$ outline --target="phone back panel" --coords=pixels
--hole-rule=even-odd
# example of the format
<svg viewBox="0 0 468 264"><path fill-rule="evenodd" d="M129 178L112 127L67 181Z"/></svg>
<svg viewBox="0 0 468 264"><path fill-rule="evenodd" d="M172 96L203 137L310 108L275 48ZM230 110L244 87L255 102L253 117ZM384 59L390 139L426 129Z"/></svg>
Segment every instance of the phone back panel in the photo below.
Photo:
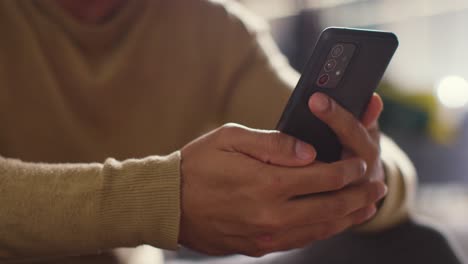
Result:
<svg viewBox="0 0 468 264"><path fill-rule="evenodd" d="M328 95L359 119L365 110L371 97L382 77L398 45L398 41L394 33L343 28L328 28L322 32L316 44L312 55L308 62L296 87L292 94L277 126L278 130L293 136L314 146L317 151L317 159L326 162L338 161L341 157L342 146L336 135L330 128L311 113L308 106L309 97L316 92L321 92ZM317 83L317 79L331 50L337 43L352 43L356 47L342 78L336 86L332 88L321 87Z"/></svg>

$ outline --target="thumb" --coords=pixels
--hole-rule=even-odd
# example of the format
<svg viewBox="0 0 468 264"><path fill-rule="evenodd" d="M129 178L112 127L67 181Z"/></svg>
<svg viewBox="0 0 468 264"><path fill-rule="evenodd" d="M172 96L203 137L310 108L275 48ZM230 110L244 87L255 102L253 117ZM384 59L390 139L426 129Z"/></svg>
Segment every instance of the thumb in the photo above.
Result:
<svg viewBox="0 0 468 264"><path fill-rule="evenodd" d="M235 124L228 124L222 128L226 130L228 139L229 147L233 150L244 154L266 163L269 163L281 166L303 166L309 164L314 161L316 154L315 149L310 145L293 137L274 130L264 130L254 129Z"/></svg>

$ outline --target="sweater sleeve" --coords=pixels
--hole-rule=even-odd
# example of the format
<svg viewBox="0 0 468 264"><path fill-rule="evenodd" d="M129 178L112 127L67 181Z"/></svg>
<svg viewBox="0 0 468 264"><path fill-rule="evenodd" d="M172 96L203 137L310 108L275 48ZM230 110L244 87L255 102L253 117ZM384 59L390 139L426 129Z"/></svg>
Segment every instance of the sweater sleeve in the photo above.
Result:
<svg viewBox="0 0 468 264"><path fill-rule="evenodd" d="M32 257L45 257L94 253L110 248L148 244L161 248L172 249L176 248L178 235L180 179L179 172L180 155L178 151L166 156L152 156L142 159L132 159L121 162L114 159L107 159L104 163L82 164L55 164L29 163L14 159L0 157L0 259L18 259Z"/></svg>
<svg viewBox="0 0 468 264"><path fill-rule="evenodd" d="M244 59L238 66L238 70L226 98L226 114L224 122L235 122L258 128L273 129L298 79L299 75L289 66L287 61L274 43L266 27L252 26L248 14L240 8L232 9L244 22L245 27L243 36L250 45L237 52L237 56ZM407 217L409 204L415 191L416 181L415 170L407 157L392 140L382 135L381 145L383 162L385 167L387 184L389 188L388 194L375 217L358 229L364 231L378 231L397 224ZM242 34L237 32L237 39Z"/></svg>
<svg viewBox="0 0 468 264"><path fill-rule="evenodd" d="M375 232L390 228L400 223L409 217L409 213L413 203L417 185L417 178L416 171L409 159L406 155L391 139L382 134L381 141L382 159L386 176L386 180L388 188L388 192L376 215L369 221L356 229L357 231L366 232Z"/></svg>

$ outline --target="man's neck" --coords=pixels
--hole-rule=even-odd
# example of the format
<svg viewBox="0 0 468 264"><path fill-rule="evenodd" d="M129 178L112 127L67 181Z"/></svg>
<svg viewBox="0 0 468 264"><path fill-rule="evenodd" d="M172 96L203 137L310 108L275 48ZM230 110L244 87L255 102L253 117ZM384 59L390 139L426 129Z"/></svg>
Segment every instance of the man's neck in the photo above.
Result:
<svg viewBox="0 0 468 264"><path fill-rule="evenodd" d="M89 24L98 24L103 22L108 19L121 7L125 0L61 0L56 0L59 6L61 7L68 13L77 20L84 23Z"/></svg>

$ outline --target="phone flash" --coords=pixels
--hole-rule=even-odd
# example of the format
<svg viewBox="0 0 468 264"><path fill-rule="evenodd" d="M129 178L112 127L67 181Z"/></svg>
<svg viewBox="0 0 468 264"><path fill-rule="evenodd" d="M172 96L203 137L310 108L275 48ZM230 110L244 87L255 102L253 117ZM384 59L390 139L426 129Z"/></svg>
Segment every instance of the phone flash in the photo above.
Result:
<svg viewBox="0 0 468 264"><path fill-rule="evenodd" d="M337 71L336 72L335 74L338 76L341 75L341 71L339 70Z"/></svg>

